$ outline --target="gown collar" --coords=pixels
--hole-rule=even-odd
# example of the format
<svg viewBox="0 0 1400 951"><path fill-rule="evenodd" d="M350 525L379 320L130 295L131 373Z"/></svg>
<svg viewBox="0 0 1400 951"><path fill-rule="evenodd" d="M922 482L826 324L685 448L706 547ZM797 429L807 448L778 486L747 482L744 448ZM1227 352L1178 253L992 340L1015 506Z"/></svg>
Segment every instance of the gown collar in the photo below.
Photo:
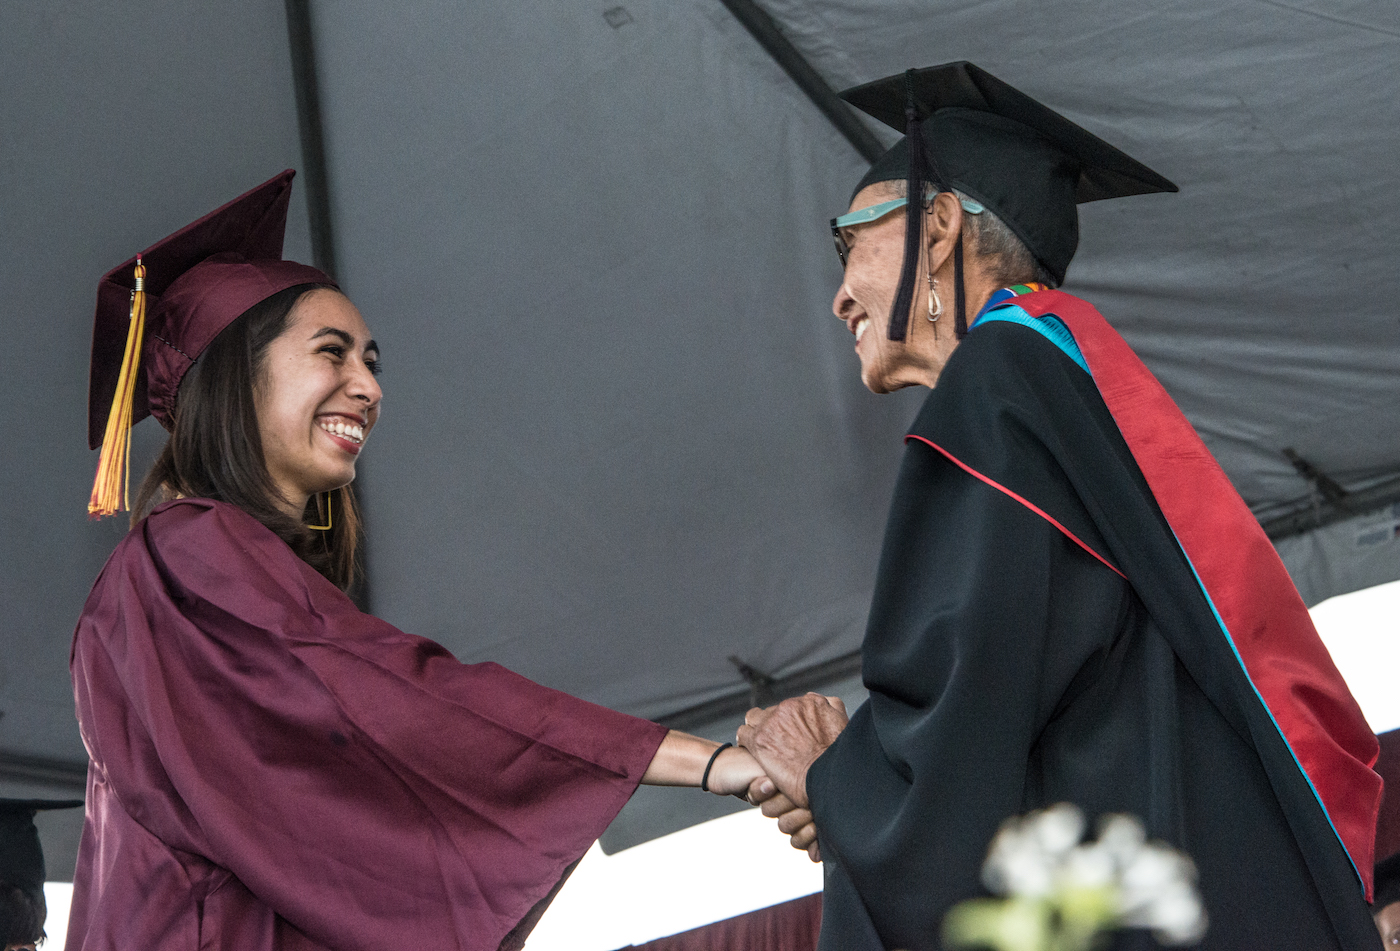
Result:
<svg viewBox="0 0 1400 951"><path fill-rule="evenodd" d="M1016 284L996 291L979 311L972 321L974 327L984 314L1001 306L1013 298L1022 295L1051 289L1046 284L1035 282L1021 284Z"/></svg>

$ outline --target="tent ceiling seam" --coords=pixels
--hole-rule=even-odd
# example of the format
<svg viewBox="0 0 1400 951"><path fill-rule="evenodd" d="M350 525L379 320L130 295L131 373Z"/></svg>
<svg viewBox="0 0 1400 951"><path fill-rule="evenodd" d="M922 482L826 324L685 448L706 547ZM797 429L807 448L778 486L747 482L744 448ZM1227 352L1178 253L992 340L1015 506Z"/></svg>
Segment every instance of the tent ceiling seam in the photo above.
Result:
<svg viewBox="0 0 1400 951"><path fill-rule="evenodd" d="M773 19L752 0L720 0L723 4L859 153L870 163L874 163L886 150L875 136L836 93L819 73L780 31Z"/></svg>
<svg viewBox="0 0 1400 951"><path fill-rule="evenodd" d="M1400 477L1363 490L1342 492L1340 496L1318 500L1315 495L1300 501L1288 512L1261 520L1261 524L1269 538L1275 542L1381 509L1387 505L1400 503Z"/></svg>
<svg viewBox="0 0 1400 951"><path fill-rule="evenodd" d="M311 18L310 0L285 0L286 15L301 148L304 179L314 266L338 280L328 181L328 171L324 143L324 132Z"/></svg>
<svg viewBox="0 0 1400 951"><path fill-rule="evenodd" d="M748 682L743 688L712 700L684 708L656 718L656 722L673 729L685 730L743 714L752 706L766 706L859 674L861 670L861 652L857 650L797 671L784 677L776 678L766 675L751 678L748 673L740 672ZM746 665L753 674L759 673ZM738 658L730 657L731 664Z"/></svg>

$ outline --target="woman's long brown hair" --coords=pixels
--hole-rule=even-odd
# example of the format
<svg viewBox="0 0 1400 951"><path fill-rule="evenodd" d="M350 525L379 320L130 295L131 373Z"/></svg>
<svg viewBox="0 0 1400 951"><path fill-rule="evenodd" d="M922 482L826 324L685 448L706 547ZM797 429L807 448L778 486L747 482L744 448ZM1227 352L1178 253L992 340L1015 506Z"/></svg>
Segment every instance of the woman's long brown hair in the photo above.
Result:
<svg viewBox="0 0 1400 951"><path fill-rule="evenodd" d="M320 289L338 290L331 286L313 284L290 287L251 307L219 334L187 372L179 388L169 440L140 486L132 513L133 527L160 503L177 497L214 499L236 505L278 535L302 559L343 590L350 590L359 570L357 556L362 524L354 493L349 485L329 492L333 528L324 532L307 527L313 519L319 525L326 515L317 505L327 496L312 496L301 520L290 517L274 502L279 496L266 467L256 413L255 392L262 383L268 346L287 329L292 308L305 293Z"/></svg>

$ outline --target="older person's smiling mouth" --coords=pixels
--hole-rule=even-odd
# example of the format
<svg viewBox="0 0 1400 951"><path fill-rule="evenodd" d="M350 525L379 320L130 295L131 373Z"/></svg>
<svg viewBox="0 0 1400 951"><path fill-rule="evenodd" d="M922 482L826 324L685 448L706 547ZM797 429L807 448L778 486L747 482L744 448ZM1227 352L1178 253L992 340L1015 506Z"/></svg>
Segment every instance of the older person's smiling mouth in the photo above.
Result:
<svg viewBox="0 0 1400 951"><path fill-rule="evenodd" d="M861 317L856 323L853 332L856 338L856 342L858 345L862 337L868 328L869 324L869 317Z"/></svg>

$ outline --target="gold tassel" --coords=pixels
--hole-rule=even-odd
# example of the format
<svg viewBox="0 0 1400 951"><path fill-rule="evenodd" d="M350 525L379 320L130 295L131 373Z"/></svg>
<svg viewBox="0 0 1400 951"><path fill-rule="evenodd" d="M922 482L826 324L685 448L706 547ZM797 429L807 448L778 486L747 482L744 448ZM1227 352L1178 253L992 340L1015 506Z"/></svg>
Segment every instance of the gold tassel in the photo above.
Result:
<svg viewBox="0 0 1400 951"><path fill-rule="evenodd" d="M325 515L326 525L307 525L309 529L317 531L327 531L331 530L333 526L331 509L332 505L332 496L330 492L325 493L326 505ZM318 517L320 513L319 499L318 501Z"/></svg>
<svg viewBox="0 0 1400 951"><path fill-rule="evenodd" d="M143 341L146 300L144 289L145 269L139 256L135 270L135 285L132 292L129 329L123 361L101 448L98 469L88 508L90 517L99 518L115 514L119 507L123 510L129 510L129 449L134 397Z"/></svg>

